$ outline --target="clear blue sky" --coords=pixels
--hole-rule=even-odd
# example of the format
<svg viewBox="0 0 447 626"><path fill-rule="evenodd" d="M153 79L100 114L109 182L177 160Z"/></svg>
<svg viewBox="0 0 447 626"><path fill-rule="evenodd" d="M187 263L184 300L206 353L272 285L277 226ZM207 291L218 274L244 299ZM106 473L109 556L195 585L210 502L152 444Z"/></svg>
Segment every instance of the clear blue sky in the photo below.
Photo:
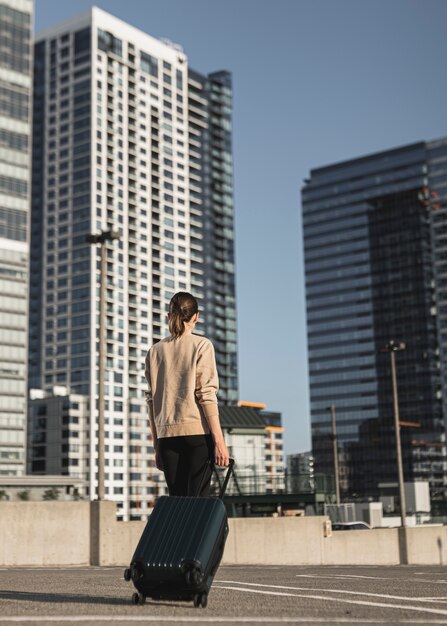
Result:
<svg viewBox="0 0 447 626"><path fill-rule="evenodd" d="M204 73L226 68L234 74L234 155L240 399L265 402L269 409L283 412L286 453L310 449L310 436L300 193L302 182L311 168L408 143L447 135L447 0L97 0L96 5L156 37L167 37L183 46L192 67ZM93 3L88 0L36 0L36 31L86 10Z"/></svg>

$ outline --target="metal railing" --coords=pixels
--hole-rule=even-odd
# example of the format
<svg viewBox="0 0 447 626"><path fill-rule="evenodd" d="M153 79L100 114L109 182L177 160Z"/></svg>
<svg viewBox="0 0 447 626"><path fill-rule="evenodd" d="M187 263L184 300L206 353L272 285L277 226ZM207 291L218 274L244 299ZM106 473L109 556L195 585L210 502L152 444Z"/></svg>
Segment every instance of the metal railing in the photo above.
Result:
<svg viewBox="0 0 447 626"><path fill-rule="evenodd" d="M278 494L292 495L297 494L334 493L334 481L332 476L320 474L300 474L259 472L254 472L251 470L239 469L236 467L234 471L234 476L229 483L226 491L227 495L255 495ZM211 493L217 494L222 483L224 473L221 469L217 469L213 475L211 486Z"/></svg>

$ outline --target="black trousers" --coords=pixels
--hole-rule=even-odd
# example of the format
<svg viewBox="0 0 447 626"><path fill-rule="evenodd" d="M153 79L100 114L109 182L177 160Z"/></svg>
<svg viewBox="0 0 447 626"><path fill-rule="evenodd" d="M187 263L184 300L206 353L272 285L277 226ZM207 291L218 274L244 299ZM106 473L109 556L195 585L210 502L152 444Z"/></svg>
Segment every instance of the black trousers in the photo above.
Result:
<svg viewBox="0 0 447 626"><path fill-rule="evenodd" d="M212 465L214 461L214 446L211 435L191 435L189 436L165 437L158 439L158 448L162 463L165 477L170 495L181 496L205 496L209 494L212 471ZM202 487L199 495L198 491L202 482Z"/></svg>

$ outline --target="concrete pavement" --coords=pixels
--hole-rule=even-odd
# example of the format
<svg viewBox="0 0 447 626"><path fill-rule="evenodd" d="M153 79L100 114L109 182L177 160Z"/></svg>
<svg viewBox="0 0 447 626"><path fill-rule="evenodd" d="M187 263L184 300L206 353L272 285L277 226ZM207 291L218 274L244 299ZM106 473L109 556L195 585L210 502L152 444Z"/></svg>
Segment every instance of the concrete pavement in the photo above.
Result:
<svg viewBox="0 0 447 626"><path fill-rule="evenodd" d="M56 624L67 625L79 623L89 626L108 623L129 626L137 623L256 624L294 623L301 624L447 624L447 568L439 566L393 566L389 567L317 566L221 566L210 594L207 609L193 608L192 603L147 601L144 606L133 606L129 600L134 587L122 578L123 569L115 567L55 568L13 568L0 570L0 626L16 624Z"/></svg>

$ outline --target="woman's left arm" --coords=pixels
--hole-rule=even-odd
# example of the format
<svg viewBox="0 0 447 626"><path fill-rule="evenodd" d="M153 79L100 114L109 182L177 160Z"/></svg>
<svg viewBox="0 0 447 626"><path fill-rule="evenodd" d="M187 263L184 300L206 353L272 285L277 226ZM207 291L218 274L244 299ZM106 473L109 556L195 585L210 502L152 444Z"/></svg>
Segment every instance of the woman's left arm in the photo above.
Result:
<svg viewBox="0 0 447 626"><path fill-rule="evenodd" d="M146 356L145 367L145 376L148 383L148 391L145 392L147 406L151 433L152 435L156 466L159 470L163 470L162 463L158 451L158 440L154 416L153 398L152 391L150 375L150 350Z"/></svg>

